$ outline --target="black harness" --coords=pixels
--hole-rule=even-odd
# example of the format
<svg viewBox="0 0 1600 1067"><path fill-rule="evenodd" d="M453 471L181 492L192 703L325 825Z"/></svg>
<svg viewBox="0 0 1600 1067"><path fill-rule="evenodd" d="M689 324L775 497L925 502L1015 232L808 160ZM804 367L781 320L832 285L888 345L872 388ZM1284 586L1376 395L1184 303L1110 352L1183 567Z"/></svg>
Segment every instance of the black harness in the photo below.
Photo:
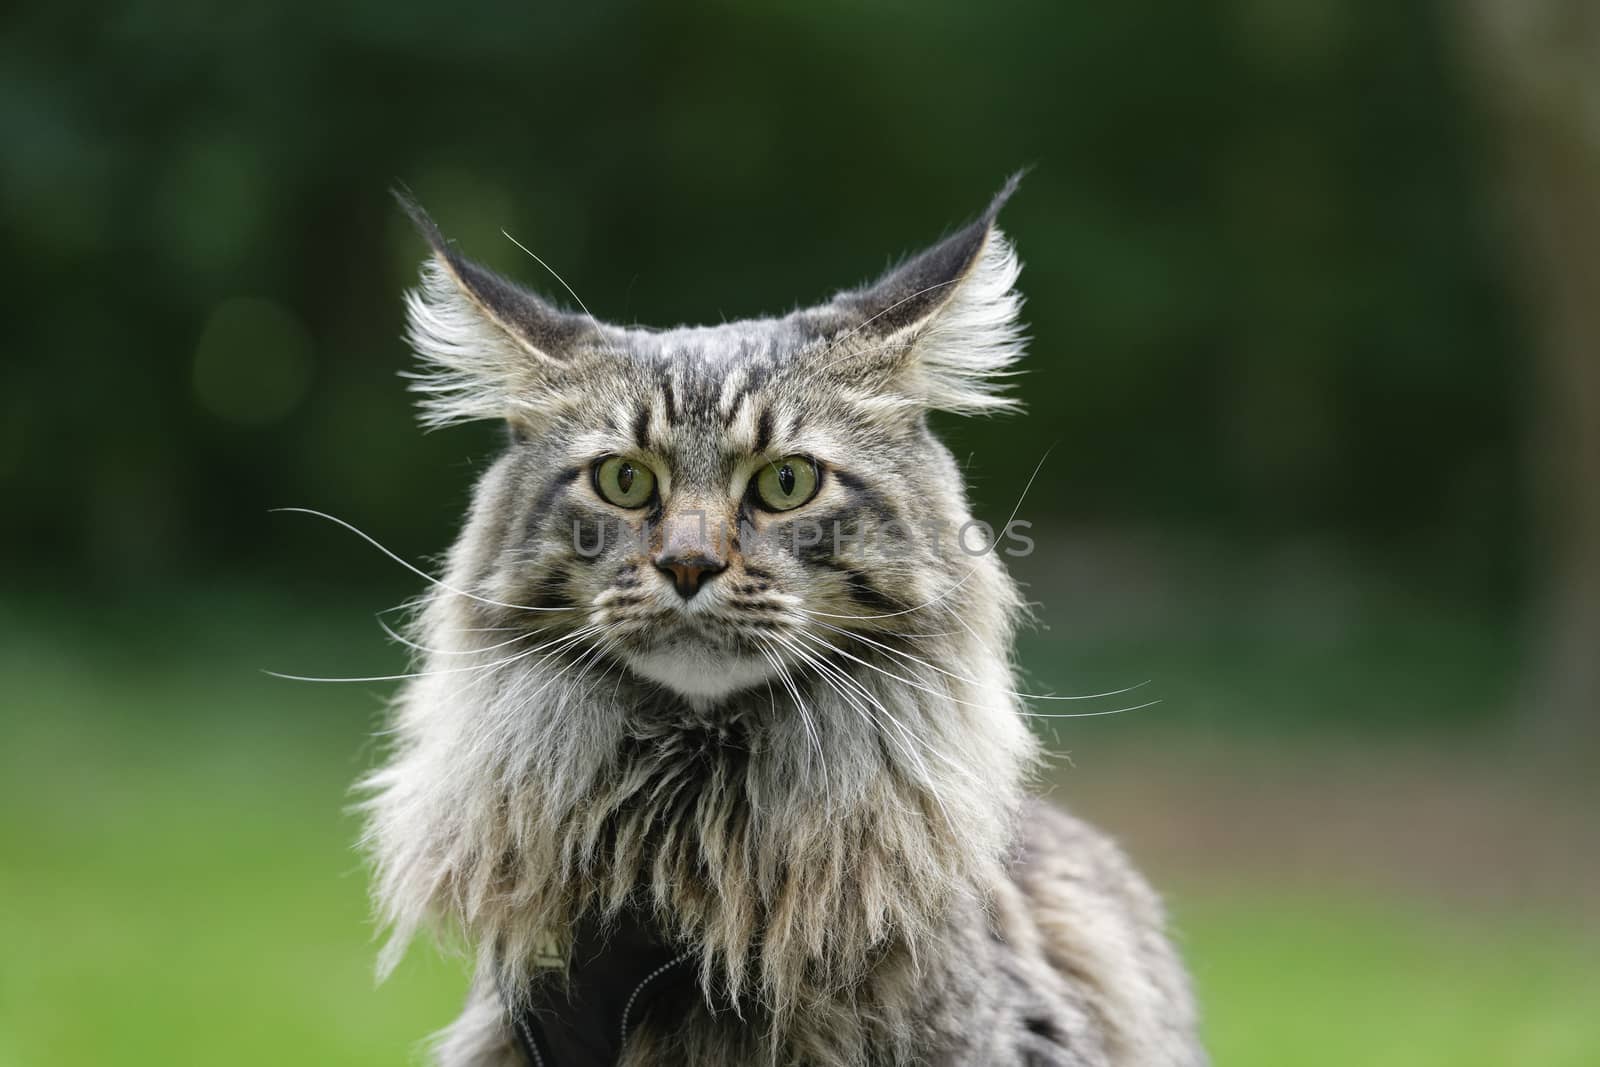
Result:
<svg viewBox="0 0 1600 1067"><path fill-rule="evenodd" d="M604 929L593 923L582 924L569 951L566 981L554 974L536 979L508 1007L515 1039L531 1067L615 1067L628 1036L652 1006L671 1000L685 1007L696 992L694 955L669 943L631 909Z"/></svg>

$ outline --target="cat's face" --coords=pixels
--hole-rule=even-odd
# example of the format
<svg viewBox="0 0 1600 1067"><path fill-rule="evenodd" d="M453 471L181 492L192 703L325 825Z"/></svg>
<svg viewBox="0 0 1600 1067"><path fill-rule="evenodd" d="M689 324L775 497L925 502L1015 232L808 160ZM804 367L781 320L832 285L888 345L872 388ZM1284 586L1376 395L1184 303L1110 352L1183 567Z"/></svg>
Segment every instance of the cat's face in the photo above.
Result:
<svg viewBox="0 0 1600 1067"><path fill-rule="evenodd" d="M935 596L965 561L950 542L965 510L956 465L916 418L884 418L837 388L820 389L816 366L827 345L799 337L780 323L618 338L614 347L587 355L588 378L576 408L520 433L501 462L506 473L489 484L504 539L484 580L492 599L544 609L569 609L584 623L600 627L613 651L640 675L691 696L711 697L762 682L809 630L833 625L887 631L908 628L914 606Z"/></svg>
<svg viewBox="0 0 1600 1067"><path fill-rule="evenodd" d="M507 449L484 479L457 560L470 571L473 610L486 627L527 627L554 641L579 633L595 657L694 700L709 701L782 678L782 664L835 651L853 635L878 641L936 626L963 598L946 596L979 561L957 465L925 427L928 408L975 411L1007 406L992 381L1017 354L1015 260L991 224L998 201L985 217L871 286L783 318L657 332L615 327L560 311L455 255L421 219L438 255L411 301L413 343L429 363L425 408L434 423L495 415L512 428Z"/></svg>

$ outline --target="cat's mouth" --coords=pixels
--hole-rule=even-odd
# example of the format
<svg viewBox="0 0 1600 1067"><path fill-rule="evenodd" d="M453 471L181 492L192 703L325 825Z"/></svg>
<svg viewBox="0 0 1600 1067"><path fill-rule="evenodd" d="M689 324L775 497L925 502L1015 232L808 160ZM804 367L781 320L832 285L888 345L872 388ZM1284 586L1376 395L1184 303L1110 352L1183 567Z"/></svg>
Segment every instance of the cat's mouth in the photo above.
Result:
<svg viewBox="0 0 1600 1067"><path fill-rule="evenodd" d="M618 658L637 676L694 701L710 702L776 679L783 671L781 649L799 618L799 598L773 591L714 586L686 600L673 590L623 585L597 596L591 621L602 627Z"/></svg>

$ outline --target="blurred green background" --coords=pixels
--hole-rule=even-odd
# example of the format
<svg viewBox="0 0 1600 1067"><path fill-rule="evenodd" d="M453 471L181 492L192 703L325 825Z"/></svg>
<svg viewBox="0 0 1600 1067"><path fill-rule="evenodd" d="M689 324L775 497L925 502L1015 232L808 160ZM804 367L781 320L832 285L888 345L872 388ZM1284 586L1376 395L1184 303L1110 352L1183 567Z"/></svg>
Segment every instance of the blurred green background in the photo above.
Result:
<svg viewBox="0 0 1600 1067"><path fill-rule="evenodd" d="M1322 0L1090 3L428 5L33 4L8 13L0 44L0 227L11 262L0 400L0 726L0 1065L404 1062L456 1009L464 965L420 945L390 984L372 987L373 938L346 787L374 758L385 688L296 686L260 672L369 675L404 665L372 620L419 583L346 532L276 505L338 514L418 562L444 550L497 428L417 432L404 388L400 297L423 253L386 191L404 181L470 254L559 297L561 288L499 231L538 251L600 317L665 325L784 310L865 278L974 213L1013 168L1034 168L1002 220L1022 252L1032 342L1022 418L941 425L966 465L980 516L1003 522L1039 457L1050 457L1022 506L1040 548L1016 567L1039 608L1021 651L1032 685L1088 693L1140 682L1161 704L1132 714L1051 723L1048 790L1119 834L1168 895L1220 1065L1572 1065L1600 1063L1600 836L1589 770L1600 751L1600 21L1585 0L1476 0L1463 4Z"/></svg>

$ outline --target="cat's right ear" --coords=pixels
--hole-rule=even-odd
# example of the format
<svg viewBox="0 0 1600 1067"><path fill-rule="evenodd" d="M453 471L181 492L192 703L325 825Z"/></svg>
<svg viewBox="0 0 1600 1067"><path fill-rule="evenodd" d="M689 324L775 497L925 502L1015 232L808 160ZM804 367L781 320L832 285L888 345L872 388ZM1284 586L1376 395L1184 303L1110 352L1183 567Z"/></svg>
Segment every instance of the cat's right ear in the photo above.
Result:
<svg viewBox="0 0 1600 1067"><path fill-rule="evenodd" d="M420 395L421 422L430 429L481 419L505 419L514 425L535 426L560 406L562 381L574 349L599 335L593 319L557 308L535 294L460 255L423 209L402 189L393 194L431 248L432 256L422 265L419 285L406 293L407 340L422 362L421 370L410 375L412 390Z"/></svg>

